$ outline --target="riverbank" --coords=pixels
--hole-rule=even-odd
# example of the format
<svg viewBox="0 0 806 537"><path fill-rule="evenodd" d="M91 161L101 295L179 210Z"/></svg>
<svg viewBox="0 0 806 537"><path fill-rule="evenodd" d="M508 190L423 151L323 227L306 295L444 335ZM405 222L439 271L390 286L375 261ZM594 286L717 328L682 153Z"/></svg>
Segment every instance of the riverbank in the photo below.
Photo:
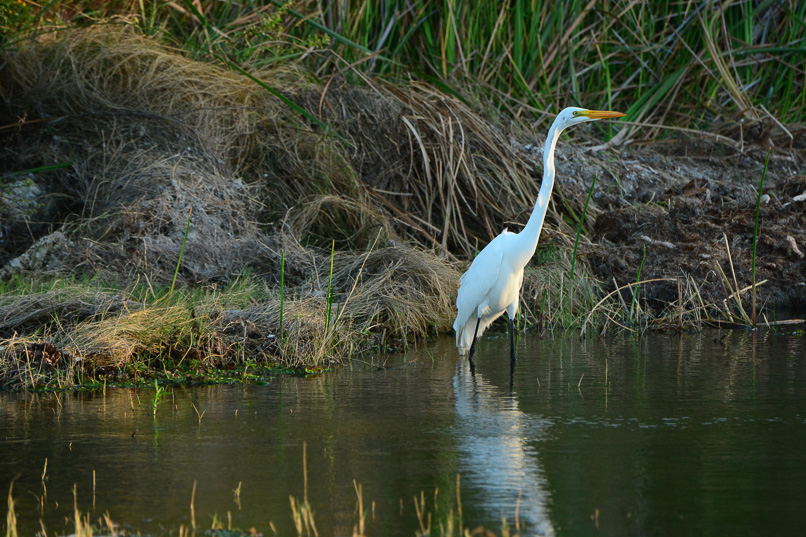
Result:
<svg viewBox="0 0 806 537"><path fill-rule="evenodd" d="M3 238L0 310L1 386L14 388L47 389L198 375L234 368L277 368L312 371L336 365L356 354L403 347L429 335L449 332L459 275L475 252L504 227L518 229L530 212L540 184L543 136L552 117L532 111L529 122L502 114L424 82L394 83L357 73L360 83L335 76L322 80L301 64L281 62L244 71L216 56L204 61L165 45L126 23L56 31L3 50L2 88ZM763 118L704 132L687 129L650 143L605 142L615 125L579 129L570 144L563 138L557 152L557 184L538 252L525 277L520 328L584 330L698 327L713 322L750 324L774 319L778 307L803 307L806 294L805 130ZM769 146L774 147L765 176L755 258L753 252L757 195Z"/></svg>

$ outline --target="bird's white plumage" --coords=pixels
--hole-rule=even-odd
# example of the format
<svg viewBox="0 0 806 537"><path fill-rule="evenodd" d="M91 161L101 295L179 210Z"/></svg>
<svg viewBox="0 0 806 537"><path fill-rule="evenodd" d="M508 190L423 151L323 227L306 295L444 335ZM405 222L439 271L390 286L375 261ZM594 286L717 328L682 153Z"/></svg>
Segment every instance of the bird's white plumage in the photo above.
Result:
<svg viewBox="0 0 806 537"><path fill-rule="evenodd" d="M492 241L478 254L467 271L461 277L459 291L457 297L457 306L458 314L453 327L456 333L456 343L461 355L468 354L473 339L477 317L482 315L478 330L479 337L486 328L497 316L485 315L483 309L487 304L487 300L498 279L505 249L503 243L509 232L505 231Z"/></svg>
<svg viewBox="0 0 806 537"><path fill-rule="evenodd" d="M480 337L484 331L492 322L506 311L512 319L517 311L524 270L529 257L515 255L519 250L517 235L505 230L486 246L474 260L470 267L460 280L460 287L457 297L457 307L458 313L454 326L457 336L457 346L461 355L468 354L476 328L476 320L480 319L476 337Z"/></svg>
<svg viewBox="0 0 806 537"><path fill-rule="evenodd" d="M492 322L506 311L512 320L518 308L520 290L523 280L524 269L534 253L542 227L554 181L554 150L560 133L569 126L577 123L625 115L617 112L592 111L580 108L571 107L565 109L557 116L548 133L543 157L544 165L543 180L535 207L524 229L516 234L505 230L491 241L476 257L469 268L461 278L456 303L458 312L453 327L456 333L456 344L461 355L468 354L471 348L475 332L478 338Z"/></svg>

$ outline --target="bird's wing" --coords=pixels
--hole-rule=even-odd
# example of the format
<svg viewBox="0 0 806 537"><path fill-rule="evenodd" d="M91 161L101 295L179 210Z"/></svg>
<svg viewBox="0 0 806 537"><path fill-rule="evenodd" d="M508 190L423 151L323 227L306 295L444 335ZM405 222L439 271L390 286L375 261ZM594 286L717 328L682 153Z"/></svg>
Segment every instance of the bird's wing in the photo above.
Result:
<svg viewBox="0 0 806 537"><path fill-rule="evenodd" d="M503 255L502 238L506 235L502 233L487 245L476 257L469 268L462 276L460 280L460 286L457 296L457 306L458 314L457 321L463 317L463 324L470 315L475 315L476 310L484 301L496 282L502 265Z"/></svg>

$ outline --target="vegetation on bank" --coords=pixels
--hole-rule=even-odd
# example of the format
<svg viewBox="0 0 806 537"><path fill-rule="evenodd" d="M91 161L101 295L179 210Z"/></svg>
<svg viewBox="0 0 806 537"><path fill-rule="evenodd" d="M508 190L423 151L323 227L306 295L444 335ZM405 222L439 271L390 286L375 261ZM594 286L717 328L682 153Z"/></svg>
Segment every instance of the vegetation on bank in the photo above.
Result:
<svg viewBox="0 0 806 537"><path fill-rule="evenodd" d="M321 10L307 2L253 4L174 2L56 2L43 5L1 1L0 148L3 229L0 310L0 387L43 389L151 379L193 380L223 369L237 372L223 379L260 377L256 370L271 367L317 370L364 351L396 347L450 328L458 276L465 261L505 226L526 220L540 185L540 155L521 142L546 126L556 109L577 104L628 111L630 121L573 133L610 146L705 128L724 143L743 144L751 135L791 145L795 139L785 125L802 120L806 109L804 6L768 2L702 3L565 2L560 10L521 0L458 6L449 1L359 2L348 10ZM752 323L747 289L725 262L719 300L685 274L665 279L674 296L659 305L641 300L641 262L634 265L635 280L599 284L586 258L598 246L589 239L595 214L586 211L586 197L567 194L560 180L547 222L548 234L526 276L520 325L581 329L680 327L710 321ZM624 175L624 164L606 154L580 156L574 160L586 164L581 180Z"/></svg>
<svg viewBox="0 0 806 537"><path fill-rule="evenodd" d="M338 73L357 84L372 76L394 81L420 79L436 84L440 90L496 108L510 117L529 121L523 114L594 102L629 113L632 122L650 124L639 136L654 137L665 126L698 128L730 125L735 118L758 119L768 113L784 124L802 122L806 109L806 82L802 76L806 39L806 6L797 2L736 1L703 3L693 0L644 3L567 0L557 5L530 0L484 1L468 4L446 0L384 1L358 0L347 7L302 1L222 2L91 2L83 0L54 1L42 7L25 1L5 0L0 11L0 24L7 35L5 49L34 32L53 31L63 27L125 22L136 27L142 34L179 47L196 59L226 61L250 70L291 63L304 66L309 76L321 82ZM635 136L638 130L630 126L626 136Z"/></svg>

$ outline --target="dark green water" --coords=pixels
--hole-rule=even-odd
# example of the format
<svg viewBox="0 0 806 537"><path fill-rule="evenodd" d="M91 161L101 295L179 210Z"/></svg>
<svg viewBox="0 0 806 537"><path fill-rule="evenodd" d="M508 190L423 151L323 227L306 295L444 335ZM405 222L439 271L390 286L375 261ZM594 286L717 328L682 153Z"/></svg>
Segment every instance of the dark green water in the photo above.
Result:
<svg viewBox="0 0 806 537"><path fill-rule="evenodd" d="M527 333L518 343L519 361L511 379L506 337L486 337L479 346L475 375L456 357L452 340L444 339L401 357L388 358L385 371L362 363L315 378L278 377L265 386L219 386L176 389L152 412L153 390L53 395L0 394L0 486L4 495L13 479L19 534L34 535L42 520L50 535L73 533L73 487L75 483L79 510L95 519L105 512L133 532L165 536L191 525L191 496L196 482L194 505L198 534L211 526L214 518L243 529L254 527L266 535L296 535L288 496L304 497L303 444L306 448L308 496L320 536L351 535L358 521L355 483L361 484L368 536L412 536L419 527L414 498L422 496L437 536L451 509L456 514L458 474L464 527L483 525L500 535L503 516L514 530L516 514L522 535L803 535L806 523L806 335L789 334L712 332L700 335L650 335L581 342L573 337L539 339ZM47 459L44 502L42 474ZM233 491L240 486L240 505Z"/></svg>

